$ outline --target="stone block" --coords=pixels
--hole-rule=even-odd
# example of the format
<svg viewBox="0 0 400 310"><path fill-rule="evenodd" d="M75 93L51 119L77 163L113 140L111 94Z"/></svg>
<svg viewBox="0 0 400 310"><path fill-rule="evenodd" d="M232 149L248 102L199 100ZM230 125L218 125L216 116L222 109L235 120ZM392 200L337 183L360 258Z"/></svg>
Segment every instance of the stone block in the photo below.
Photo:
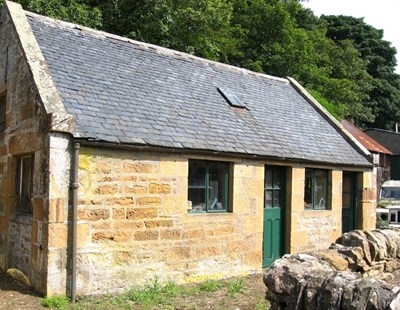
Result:
<svg viewBox="0 0 400 310"><path fill-rule="evenodd" d="M143 222L137 221L139 222L129 221L123 221L119 220L119 221L113 223L113 225L114 229L121 230L129 230L142 229L144 226Z"/></svg>
<svg viewBox="0 0 400 310"><path fill-rule="evenodd" d="M169 194L171 191L171 185L167 184L153 183L151 183L149 187L149 192L152 194Z"/></svg>
<svg viewBox="0 0 400 310"><path fill-rule="evenodd" d="M248 233L258 232L262 232L264 223L263 222L263 217L261 216L247 216L243 217L243 232Z"/></svg>
<svg viewBox="0 0 400 310"><path fill-rule="evenodd" d="M77 212L77 216L78 220L88 220L92 221L101 220L105 220L109 218L110 217L110 213L109 210L105 209L88 209L90 210L84 209L86 210L78 210Z"/></svg>
<svg viewBox="0 0 400 310"><path fill-rule="evenodd" d="M31 239L32 243L37 243L38 241L38 235L39 229L38 227L39 225L37 220L33 220L32 225L32 235Z"/></svg>
<svg viewBox="0 0 400 310"><path fill-rule="evenodd" d="M21 154L26 153L27 149L34 150L38 150L41 146L42 140L40 135L39 135L35 132L29 132L25 133L20 133L17 135L11 136L9 140L9 153L12 155L17 155Z"/></svg>
<svg viewBox="0 0 400 310"><path fill-rule="evenodd" d="M116 252L116 264L124 266L125 265L131 265L135 262L136 258L135 254L129 251L120 251Z"/></svg>
<svg viewBox="0 0 400 310"><path fill-rule="evenodd" d="M160 237L163 241L163 239L172 240L179 240L181 239L182 231L179 229L169 229L167 230L161 230L160 233Z"/></svg>
<svg viewBox="0 0 400 310"><path fill-rule="evenodd" d="M234 231L234 227L230 225L226 225L222 226L218 225L214 225L217 226L211 229L207 230L206 234L210 236L218 236L232 234Z"/></svg>
<svg viewBox="0 0 400 310"><path fill-rule="evenodd" d="M65 248L67 247L68 235L68 228L66 224L60 223L52 223L48 225L48 231L49 235L48 240L48 244L50 248Z"/></svg>
<svg viewBox="0 0 400 310"><path fill-rule="evenodd" d="M156 209L158 208L128 208L126 212L126 219L136 220L140 219L153 218L157 217L158 210Z"/></svg>
<svg viewBox="0 0 400 310"><path fill-rule="evenodd" d="M119 206L131 206L135 204L134 198L132 197L122 196L124 197L119 197L109 198L104 201L104 204L108 205Z"/></svg>
<svg viewBox="0 0 400 310"><path fill-rule="evenodd" d="M115 195L118 191L118 186L116 185L101 185L96 188L95 193L101 195Z"/></svg>
<svg viewBox="0 0 400 310"><path fill-rule="evenodd" d="M138 162L128 163L128 162L123 164L123 168L122 172L124 173L143 174L152 174L154 171L155 173L156 168L155 164L145 163Z"/></svg>
<svg viewBox="0 0 400 310"><path fill-rule="evenodd" d="M33 219L38 220L43 220L43 199L41 198L36 198L36 197L32 199L33 217Z"/></svg>
<svg viewBox="0 0 400 310"><path fill-rule="evenodd" d="M125 208L113 208L112 211L112 217L114 220L118 220L125 219Z"/></svg>
<svg viewBox="0 0 400 310"><path fill-rule="evenodd" d="M147 241L158 240L159 236L159 232L158 231L154 231L148 230L146 231L138 231L134 233L134 237L135 241Z"/></svg>
<svg viewBox="0 0 400 310"><path fill-rule="evenodd" d="M99 163L95 163L93 168L95 172L105 174L110 174L112 171L112 165L110 163L102 162L97 162Z"/></svg>
<svg viewBox="0 0 400 310"><path fill-rule="evenodd" d="M188 230L183 232L183 238L186 239L191 239L195 238L197 239L204 238L205 236L205 231L202 229L196 229L192 230Z"/></svg>
<svg viewBox="0 0 400 310"><path fill-rule="evenodd" d="M126 186L124 187L124 191L125 193L138 194L142 194L147 193L147 188L148 187L139 185L135 185L133 186Z"/></svg>
<svg viewBox="0 0 400 310"><path fill-rule="evenodd" d="M173 220L165 219L156 219L158 220L154 220L144 221L144 224L146 228L150 228L167 227L172 227L173 225Z"/></svg>
<svg viewBox="0 0 400 310"><path fill-rule="evenodd" d="M243 257L243 263L249 266L250 266L256 270L258 270L262 264L262 252L260 251L248 251Z"/></svg>
<svg viewBox="0 0 400 310"><path fill-rule="evenodd" d="M221 248L218 246L202 246L204 247L200 247L195 250L195 257L198 259L203 259L216 258L216 257L221 255L222 253Z"/></svg>
<svg viewBox="0 0 400 310"><path fill-rule="evenodd" d="M92 241L95 242L105 242L112 241L117 243L120 242L126 242L131 240L132 238L131 233L126 231L109 231L105 232L97 232L92 235Z"/></svg>
<svg viewBox="0 0 400 310"><path fill-rule="evenodd" d="M179 263L182 261L190 259L191 255L191 248L187 246L183 246L181 247L172 247L168 248L167 253L167 263L173 263L177 262Z"/></svg>
<svg viewBox="0 0 400 310"><path fill-rule="evenodd" d="M180 177L187 177L188 173L188 163L187 159L181 158L174 158L176 159L168 158L161 158L160 163L160 174L161 176Z"/></svg>
<svg viewBox="0 0 400 310"><path fill-rule="evenodd" d="M139 206L157 206L161 205L161 198L157 197L141 197L136 199L136 204Z"/></svg>
<svg viewBox="0 0 400 310"><path fill-rule="evenodd" d="M138 182L145 182L158 181L158 177L154 176L139 176L138 178Z"/></svg>
<svg viewBox="0 0 400 310"><path fill-rule="evenodd" d="M82 247L83 245L87 244L91 241L90 236L90 227L88 224L82 223L81 224L77 224L77 245L78 247Z"/></svg>
<svg viewBox="0 0 400 310"><path fill-rule="evenodd" d="M188 204L187 199L187 192L183 195L168 195L164 197L162 203L163 201L162 207L160 210L161 214L165 215L180 214L186 214L187 212L187 208Z"/></svg>
<svg viewBox="0 0 400 310"><path fill-rule="evenodd" d="M93 230L93 231L104 230L109 230L113 228L112 223L113 222L107 221L96 221L94 222L90 222L90 225Z"/></svg>

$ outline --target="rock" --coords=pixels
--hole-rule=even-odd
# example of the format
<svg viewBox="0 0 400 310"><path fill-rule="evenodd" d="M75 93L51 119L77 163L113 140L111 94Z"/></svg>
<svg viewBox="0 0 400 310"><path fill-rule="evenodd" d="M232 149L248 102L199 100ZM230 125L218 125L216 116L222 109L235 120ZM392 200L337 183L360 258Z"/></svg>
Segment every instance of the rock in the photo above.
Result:
<svg viewBox="0 0 400 310"><path fill-rule="evenodd" d="M329 249L308 253L292 255L286 255L275 262L264 276L264 283L268 287L267 298L271 303L271 309L301 309L305 310L330 309L356 310L361 309L375 310L392 309L400 309L400 288L386 282L393 280L393 277L400 274L400 262L399 258L400 240L400 230L394 229L376 230L371 232L355 231L345 234L340 238Z"/></svg>
<svg viewBox="0 0 400 310"><path fill-rule="evenodd" d="M366 261L364 259L364 253L363 249L359 246L353 246L355 247L348 246L344 246L340 244L334 244L329 248L335 250L340 254L348 258L349 262L349 266L352 271L357 272L364 271L364 269L368 266Z"/></svg>
<svg viewBox="0 0 400 310"><path fill-rule="evenodd" d="M341 254L337 251L332 249L327 249L329 250L323 250L316 252L311 253L309 254L313 256L329 263L329 265L335 269L336 270L344 271L348 269L349 267L349 261L345 256Z"/></svg>

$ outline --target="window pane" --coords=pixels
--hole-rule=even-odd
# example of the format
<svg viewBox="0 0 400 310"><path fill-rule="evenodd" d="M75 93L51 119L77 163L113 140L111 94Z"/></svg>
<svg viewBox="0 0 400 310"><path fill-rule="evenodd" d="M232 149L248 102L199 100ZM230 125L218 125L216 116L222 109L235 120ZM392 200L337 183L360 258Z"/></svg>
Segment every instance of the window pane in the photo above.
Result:
<svg viewBox="0 0 400 310"><path fill-rule="evenodd" d="M32 176L31 171L32 173L32 158L33 157L29 156L27 157L23 157L21 160L20 189L20 193L21 209L28 212L30 211L31 207L30 208L31 202L31 192Z"/></svg>
<svg viewBox="0 0 400 310"><path fill-rule="evenodd" d="M274 172L273 179L273 183L274 189L280 188L281 184L280 185L281 179L281 177L279 169L275 169Z"/></svg>
<svg viewBox="0 0 400 310"><path fill-rule="evenodd" d="M305 185L304 204L306 209L309 209L313 207L312 204L312 188L313 184L312 179L312 170L310 169L306 169L305 174Z"/></svg>
<svg viewBox="0 0 400 310"><path fill-rule="evenodd" d="M227 210L227 199L226 190L228 187L226 175L228 167L226 163L221 163L213 162L209 164L209 197L208 210Z"/></svg>
<svg viewBox="0 0 400 310"><path fill-rule="evenodd" d="M273 207L272 202L272 191L268 190L266 190L265 193L265 208L271 208Z"/></svg>
<svg viewBox="0 0 400 310"><path fill-rule="evenodd" d="M205 179L206 169L206 163L201 161L190 161L189 164L189 177L188 184L189 182L189 187L204 187L205 189L205 183L206 177Z"/></svg>
<svg viewBox="0 0 400 310"><path fill-rule="evenodd" d="M272 188L272 170L267 168L266 167L265 176L265 188Z"/></svg>
<svg viewBox="0 0 400 310"><path fill-rule="evenodd" d="M314 170L314 208L317 209L326 209L327 201L327 196L326 198L327 190L327 171L323 170Z"/></svg>
<svg viewBox="0 0 400 310"><path fill-rule="evenodd" d="M280 196L281 192L279 190L275 190L274 193L274 198L273 207L276 208L280 208L280 202L281 204L280 198Z"/></svg>
<svg viewBox="0 0 400 310"><path fill-rule="evenodd" d="M192 211L206 211L205 198L205 188L189 188L188 192L189 198L188 196L189 204L191 203L192 209Z"/></svg>

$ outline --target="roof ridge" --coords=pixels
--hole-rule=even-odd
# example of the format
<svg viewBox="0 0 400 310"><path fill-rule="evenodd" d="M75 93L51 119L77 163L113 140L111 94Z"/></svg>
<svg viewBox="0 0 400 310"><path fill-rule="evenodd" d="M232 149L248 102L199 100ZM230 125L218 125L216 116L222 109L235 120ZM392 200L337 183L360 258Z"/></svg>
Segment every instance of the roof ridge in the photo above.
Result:
<svg viewBox="0 0 400 310"><path fill-rule="evenodd" d="M385 132L387 133L399 135L400 133L400 132L396 132L391 130L382 129L378 128L366 128L364 131L364 132L369 130L373 130Z"/></svg>
<svg viewBox="0 0 400 310"><path fill-rule="evenodd" d="M290 83L287 78L283 78L277 77L263 73L256 72L251 70L228 64L216 61L211 60L183 52L153 44L135 40L125 37L113 34L103 31L73 23L64 21L24 10L25 14L28 16L47 20L62 26L80 30L94 35L105 36L103 37L119 40L123 42L126 42L146 48L150 48L164 54L176 57L180 57L184 59L190 59L199 61L204 63L213 65L217 67L224 68L229 70L241 72L244 74L249 74L271 80L283 82L287 84L291 84Z"/></svg>

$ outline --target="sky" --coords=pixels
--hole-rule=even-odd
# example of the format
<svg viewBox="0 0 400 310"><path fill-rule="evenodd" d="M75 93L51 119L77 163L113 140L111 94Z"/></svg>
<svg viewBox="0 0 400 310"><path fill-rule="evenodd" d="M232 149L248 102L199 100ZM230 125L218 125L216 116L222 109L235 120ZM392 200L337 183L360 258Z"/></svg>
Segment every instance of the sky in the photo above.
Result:
<svg viewBox="0 0 400 310"><path fill-rule="evenodd" d="M397 49L397 64L396 72L400 74L400 0L318 0L307 0L301 3L303 6L311 9L316 16L325 15L347 15L357 17L364 17L364 21L375 28L384 30L384 40L391 42L393 46Z"/></svg>

